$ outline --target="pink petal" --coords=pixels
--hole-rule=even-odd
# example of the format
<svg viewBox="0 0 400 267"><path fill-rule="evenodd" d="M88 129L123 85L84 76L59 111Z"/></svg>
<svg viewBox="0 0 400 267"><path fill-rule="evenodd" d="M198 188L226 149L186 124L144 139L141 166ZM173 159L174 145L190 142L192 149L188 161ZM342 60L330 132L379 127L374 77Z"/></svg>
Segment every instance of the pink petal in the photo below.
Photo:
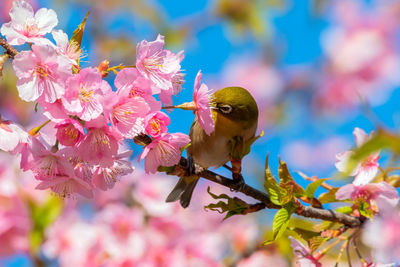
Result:
<svg viewBox="0 0 400 267"><path fill-rule="evenodd" d="M194 89L195 91L199 90L201 84L202 78L202 74L200 69L196 76L194 84Z"/></svg>
<svg viewBox="0 0 400 267"><path fill-rule="evenodd" d="M38 27L40 30L41 35L51 32L51 31L58 23L57 15L54 10L43 8L41 8L36 12L35 17L36 22Z"/></svg>
<svg viewBox="0 0 400 267"><path fill-rule="evenodd" d="M13 6L10 12L10 16L13 24L18 25L24 25L27 19L32 18L33 18L34 14L34 12L32 6L27 2L23 0L17 0L13 2Z"/></svg>
<svg viewBox="0 0 400 267"><path fill-rule="evenodd" d="M366 166L364 167L360 167L358 170L358 172L353 182L354 185L364 185L369 183L370 182L371 182L378 172L378 167L376 166Z"/></svg>
<svg viewBox="0 0 400 267"><path fill-rule="evenodd" d="M211 111L209 108L209 110L202 111L204 110L199 110L196 112L197 118L200 124L200 125L207 135L209 135L214 131L215 125L214 121L212 117Z"/></svg>
<svg viewBox="0 0 400 267"><path fill-rule="evenodd" d="M352 194L356 191L358 187L353 184L346 184L346 185L340 188L339 189L336 193L336 199L341 200L351 199Z"/></svg>
<svg viewBox="0 0 400 267"><path fill-rule="evenodd" d="M336 155L336 159L335 166L340 172L346 172L348 168L347 167L348 162L349 158L355 153L352 151L345 151Z"/></svg>
<svg viewBox="0 0 400 267"><path fill-rule="evenodd" d="M38 81L35 75L31 78L20 78L17 82L17 87L19 94L20 98L25 101L29 102L37 100L43 92L43 87L39 86L38 85Z"/></svg>
<svg viewBox="0 0 400 267"><path fill-rule="evenodd" d="M355 127L353 133L355 140L357 148L358 147L359 147L365 143L369 138L369 137L365 132L365 131L357 127Z"/></svg>

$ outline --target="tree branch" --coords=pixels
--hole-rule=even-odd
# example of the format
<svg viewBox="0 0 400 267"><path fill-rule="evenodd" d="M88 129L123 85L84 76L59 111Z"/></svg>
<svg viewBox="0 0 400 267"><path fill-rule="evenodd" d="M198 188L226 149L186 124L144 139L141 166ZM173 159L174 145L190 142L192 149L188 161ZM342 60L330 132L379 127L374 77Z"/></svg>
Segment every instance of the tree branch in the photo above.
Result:
<svg viewBox="0 0 400 267"><path fill-rule="evenodd" d="M4 40L1 36L0 38L0 44L6 51L6 53L11 57L9 58L14 58L18 53L18 51L12 46L5 41L7 40Z"/></svg>
<svg viewBox="0 0 400 267"><path fill-rule="evenodd" d="M210 181L214 182L229 188L240 192L255 199L264 203L267 208L272 209L279 209L282 207L271 202L268 194L258 190L246 184L242 186L235 181L226 177L217 174L211 171L207 170L196 164L195 165L195 174ZM305 217L325 220L329 221L336 222L343 224L351 228L355 228L361 226L362 222L360 218L348 215L330 210L310 207L311 206L303 206L294 212L301 216ZM187 160L182 157L180 161L180 167L185 168L187 165Z"/></svg>

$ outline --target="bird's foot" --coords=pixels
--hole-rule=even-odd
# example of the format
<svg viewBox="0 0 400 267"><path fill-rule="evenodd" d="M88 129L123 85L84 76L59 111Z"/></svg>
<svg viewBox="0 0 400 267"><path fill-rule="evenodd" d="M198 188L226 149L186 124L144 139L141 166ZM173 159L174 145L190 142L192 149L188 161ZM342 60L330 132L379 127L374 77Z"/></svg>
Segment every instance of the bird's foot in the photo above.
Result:
<svg viewBox="0 0 400 267"><path fill-rule="evenodd" d="M242 177L241 173L233 173L232 176L233 180L235 183L235 188L237 189L229 189L233 192L237 192L242 191L245 185L245 182L243 176Z"/></svg>

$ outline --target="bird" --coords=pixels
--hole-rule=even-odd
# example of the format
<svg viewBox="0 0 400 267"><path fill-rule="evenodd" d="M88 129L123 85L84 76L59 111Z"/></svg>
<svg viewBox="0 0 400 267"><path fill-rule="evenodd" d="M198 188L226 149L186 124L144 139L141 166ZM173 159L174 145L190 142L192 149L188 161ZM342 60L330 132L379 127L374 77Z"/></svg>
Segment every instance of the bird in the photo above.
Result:
<svg viewBox="0 0 400 267"><path fill-rule="evenodd" d="M215 126L214 131L208 136L195 118L191 126L189 133L191 144L187 149L189 175L181 177L176 185L168 196L165 202L173 202L179 200L182 207L186 209L189 205L195 187L199 179L198 176L189 174L193 168L193 162L206 169L213 167L217 168L223 166L229 168L232 172L232 178L243 185L244 181L241 175L241 159L250 152L250 147L254 140L257 129L258 119L259 113L257 104L254 98L245 88L239 87L226 87L213 93L210 99L210 107ZM231 161L232 168L227 167L226 163Z"/></svg>

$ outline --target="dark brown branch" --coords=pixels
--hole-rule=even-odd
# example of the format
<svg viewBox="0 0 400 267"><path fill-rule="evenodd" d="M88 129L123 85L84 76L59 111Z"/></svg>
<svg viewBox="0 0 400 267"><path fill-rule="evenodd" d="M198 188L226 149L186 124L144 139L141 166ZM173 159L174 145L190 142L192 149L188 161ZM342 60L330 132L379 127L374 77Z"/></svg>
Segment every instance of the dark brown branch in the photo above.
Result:
<svg viewBox="0 0 400 267"><path fill-rule="evenodd" d="M199 176L206 179L242 193L264 203L267 208L272 209L279 209L282 207L274 204L270 200L268 194L258 190L246 184L241 186L233 180L217 174L211 171L205 169L195 164L195 173ZM325 220L340 223L352 228L361 226L362 222L359 218L341 213L330 210L310 207L308 206L303 206L296 210L296 214L306 217ZM185 158L181 158L180 164L183 169L187 166L187 162Z"/></svg>
<svg viewBox="0 0 400 267"><path fill-rule="evenodd" d="M4 39L0 37L0 44L6 51L6 53L11 57L9 58L14 58L18 53L18 51L4 40Z"/></svg>

